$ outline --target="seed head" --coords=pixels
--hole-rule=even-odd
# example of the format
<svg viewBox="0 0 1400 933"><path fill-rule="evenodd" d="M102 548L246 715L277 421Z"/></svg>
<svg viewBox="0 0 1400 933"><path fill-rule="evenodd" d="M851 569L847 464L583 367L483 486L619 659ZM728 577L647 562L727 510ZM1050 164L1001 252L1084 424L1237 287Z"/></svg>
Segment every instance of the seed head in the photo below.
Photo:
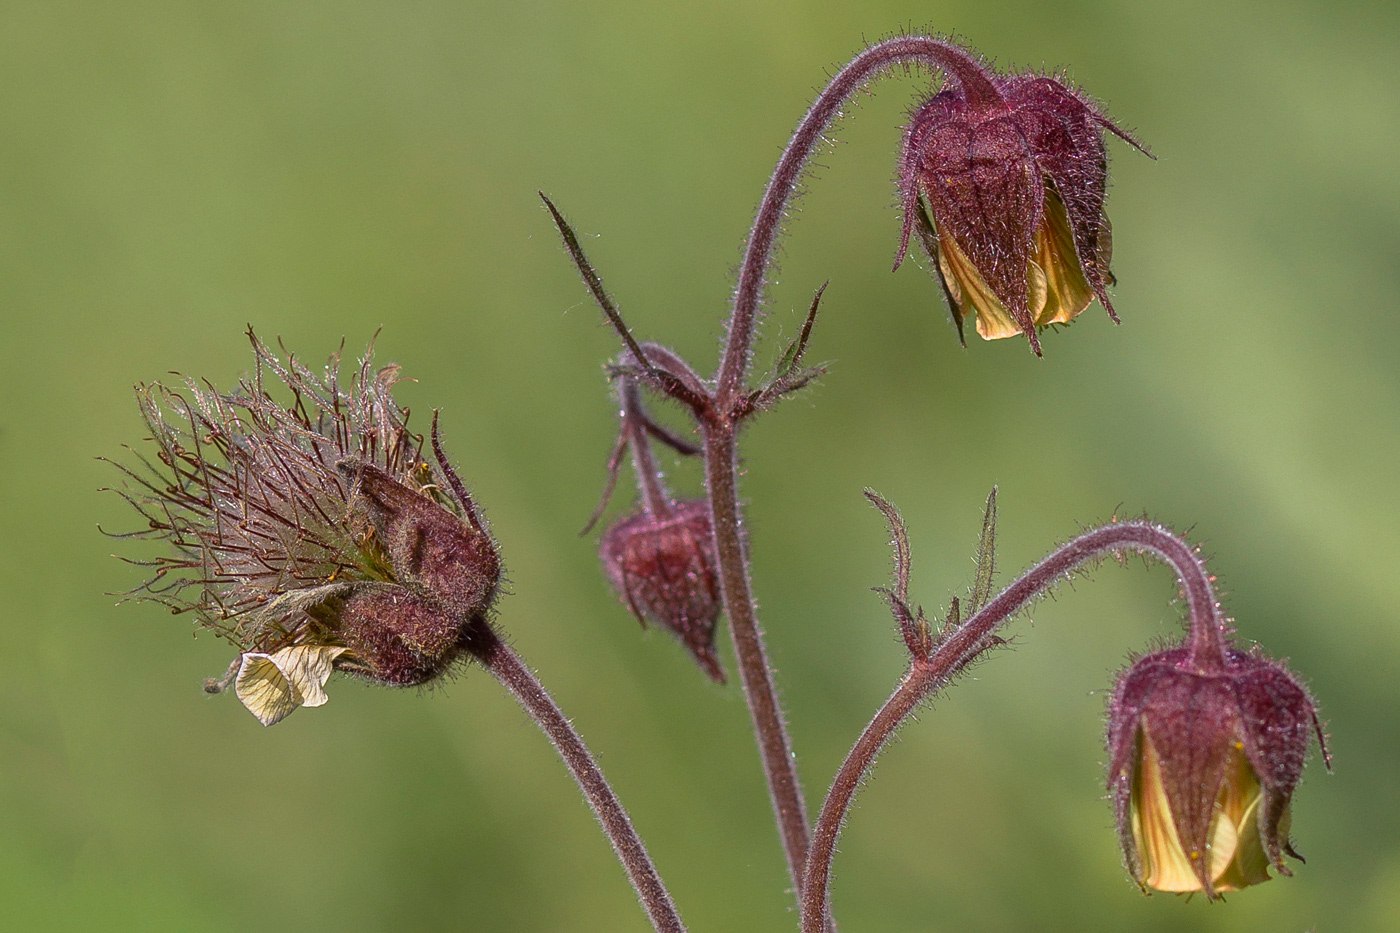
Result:
<svg viewBox="0 0 1400 933"><path fill-rule="evenodd" d="M392 401L398 367L372 368L370 352L343 383L338 353L317 373L292 357L281 360L250 332L256 369L227 394L189 378L179 390L157 384L137 386L137 400L156 447L155 460L142 458L140 468L122 468L129 480L121 494L145 517L147 528L132 536L161 539L168 552L144 562L154 575L130 595L194 614L199 623L228 640L240 653L223 680L209 684L216 691L232 684L249 709L268 725L300 706L324 703L322 687L334 669L390 685L424 684L441 675L460 657L472 626L486 624L501 572L496 549L467 494L434 440L434 458L424 457L424 438L407 429L408 412Z"/></svg>

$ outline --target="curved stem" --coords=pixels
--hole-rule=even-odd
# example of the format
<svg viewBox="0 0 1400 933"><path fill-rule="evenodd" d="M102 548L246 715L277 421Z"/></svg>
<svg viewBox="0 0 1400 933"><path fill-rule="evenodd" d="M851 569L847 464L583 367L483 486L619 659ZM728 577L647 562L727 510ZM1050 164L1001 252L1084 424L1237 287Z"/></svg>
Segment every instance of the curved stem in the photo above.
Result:
<svg viewBox="0 0 1400 933"><path fill-rule="evenodd" d="M847 98L872 77L894 66L916 64L944 71L959 83L971 106L981 110L999 105L1003 99L982 64L959 47L930 37L912 36L885 40L859 54L830 81L801 121L772 174L747 241L734 296L725 349L715 381L715 391L702 419L706 439L705 463L723 605L730 624L745 693L793 883L800 896L810 832L795 765L751 593L746 548L741 531L743 520L737 492L737 432L743 413L746 373L751 355L756 316L780 224L804 167Z"/></svg>
<svg viewBox="0 0 1400 933"><path fill-rule="evenodd" d="M985 68L967 52L947 42L925 36L903 36L885 40L860 53L830 81L799 124L773 172L759 208L745 250L734 295L727 345L717 378L717 400L722 410L730 410L742 392L751 351L756 314L779 227L807 162L822 140L823 132L841 112L842 105L858 89L878 74L899 65L916 64L943 71L955 79L974 110L990 109L1003 101Z"/></svg>
<svg viewBox="0 0 1400 933"><path fill-rule="evenodd" d="M469 650L512 694L550 740L570 771L610 841L657 933L683 933L685 927L640 838L632 827L629 817L579 735L523 661L486 624L479 624L472 633Z"/></svg>
<svg viewBox="0 0 1400 933"><path fill-rule="evenodd" d="M821 931L829 908L829 878L837 839L855 794L884 745L889 741L902 723L932 691L930 666L917 662L904 676L895 690L857 740L834 778L818 819L806 869L802 892L802 931Z"/></svg>
<svg viewBox="0 0 1400 933"><path fill-rule="evenodd" d="M883 747L921 701L938 692L974 658L993 644L996 631L1036 598L1081 565L1112 552L1131 551L1151 556L1173 567L1182 588L1189 612L1191 661L1201 672L1224 669L1227 656L1226 632L1209 575L1193 548L1169 530L1146 522L1125 522L1102 526L1078 536L1035 565L940 643L928 659L916 658L910 670L856 742L835 777L818 820L802 886L802 931L812 933L822 930L829 907L830 870L839 833L853 797Z"/></svg>

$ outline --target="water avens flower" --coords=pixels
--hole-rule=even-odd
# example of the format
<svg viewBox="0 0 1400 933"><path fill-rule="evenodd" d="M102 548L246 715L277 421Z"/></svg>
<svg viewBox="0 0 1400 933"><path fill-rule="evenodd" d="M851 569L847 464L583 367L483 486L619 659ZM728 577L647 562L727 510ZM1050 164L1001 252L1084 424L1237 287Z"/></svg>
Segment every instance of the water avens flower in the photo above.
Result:
<svg viewBox="0 0 1400 933"><path fill-rule="evenodd" d="M1288 839L1290 799L1299 780L1311 737L1315 733L1326 758L1325 740L1310 695L1283 666L1254 652L1229 651L1223 671L1203 671L1192 666L1189 650L1183 646L1140 657L1120 678L1110 706L1108 736L1110 760L1109 787L1114 799L1125 860L1135 881L1144 888L1176 893L1204 892L1208 898L1270 880L1269 867L1289 876L1284 854L1299 858Z"/></svg>
<svg viewBox="0 0 1400 933"><path fill-rule="evenodd" d="M914 229L930 256L961 337L964 319L973 314L979 335L987 340L1024 334L1039 355L1038 328L1070 322L1097 297L1115 323L1118 319L1109 298L1111 237L1104 206L1108 164L1102 132L1111 131L1141 151L1146 151L1132 136L1108 119L1085 95L1055 77L1035 74L997 75L970 54L938 93L916 110L905 133L898 178L904 221L896 267L902 261Z"/></svg>
<svg viewBox="0 0 1400 933"><path fill-rule="evenodd" d="M229 393L189 379L180 390L157 384L137 386L137 398L157 453L130 470L124 496L145 516L147 528L133 536L159 539L172 551L143 562L155 572L132 596L161 602L177 612L192 612L201 625L228 640L239 652L224 678L206 684L212 693L230 686L261 722L271 725L300 706L319 706L331 671L342 671L396 687L429 683L461 658L474 629L486 625L501 574L497 548L433 435L433 456L425 456L423 436L409 432L406 412L391 399L398 368L373 369L369 352L344 381L338 353L318 372L294 358L280 359L250 332L256 370Z"/></svg>
<svg viewBox="0 0 1400 933"><path fill-rule="evenodd" d="M721 604L712 546L708 503L702 500L686 500L670 503L663 513L645 510L617 521L603 535L599 554L609 579L621 599L644 626L648 620L664 627L681 640L702 669L714 682L726 682L714 649L714 635Z"/></svg>

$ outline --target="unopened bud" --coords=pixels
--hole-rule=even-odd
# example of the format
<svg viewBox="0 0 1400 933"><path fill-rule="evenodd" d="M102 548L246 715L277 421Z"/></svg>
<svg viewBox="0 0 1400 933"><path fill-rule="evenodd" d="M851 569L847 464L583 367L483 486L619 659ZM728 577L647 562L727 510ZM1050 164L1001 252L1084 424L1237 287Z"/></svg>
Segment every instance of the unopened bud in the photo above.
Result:
<svg viewBox="0 0 1400 933"><path fill-rule="evenodd" d="M674 502L665 516L642 512L618 521L604 534L599 553L610 581L625 604L644 625L650 620L671 631L683 642L704 672L719 684L726 680L714 650L714 633L721 607L708 504L701 500Z"/></svg>
<svg viewBox="0 0 1400 933"><path fill-rule="evenodd" d="M933 227L921 237L930 254L961 334L963 319L975 313L977 331L985 340L1024 334L1039 355L1038 328L1071 322L1096 297L1116 322L1109 296L1111 239L1104 208L1108 164L1102 132L1113 132L1141 151L1142 145L1108 119L1087 97L1054 77L1034 74L996 75L979 62L968 59L987 81L984 94L974 97L952 81L916 112L905 136L899 182L905 213L900 259L922 211L920 196L926 202Z"/></svg>
<svg viewBox="0 0 1400 933"><path fill-rule="evenodd" d="M1326 759L1326 748L1311 697L1283 666L1254 653L1230 651L1224 671L1204 672L1192 668L1187 648L1174 648L1143 656L1120 677L1110 706L1108 733L1110 761L1109 786L1115 802L1125 859L1134 878L1142 887L1177 893L1203 891L1207 898L1269 880L1269 868L1288 876L1284 853L1297 857L1288 840L1289 802L1299 780L1311 735L1316 734Z"/></svg>

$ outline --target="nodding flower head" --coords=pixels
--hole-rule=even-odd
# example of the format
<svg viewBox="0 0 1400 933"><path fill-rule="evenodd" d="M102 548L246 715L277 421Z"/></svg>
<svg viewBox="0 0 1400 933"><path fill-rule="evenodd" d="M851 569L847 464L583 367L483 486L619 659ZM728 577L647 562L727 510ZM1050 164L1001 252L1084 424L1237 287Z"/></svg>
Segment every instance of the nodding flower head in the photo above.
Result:
<svg viewBox="0 0 1400 933"><path fill-rule="evenodd" d="M977 331L985 340L1024 334L1039 355L1038 327L1071 322L1096 296L1114 321L1118 320L1109 299L1111 235L1104 209L1107 169L1103 130L1111 131L1145 153L1141 144L1105 116L1092 101L1057 78L1033 74L996 75L971 56L957 75L915 112L905 134L898 179L905 220L896 267L904 257L911 232L915 230L933 262L961 337L964 318L975 314Z"/></svg>
<svg viewBox="0 0 1400 933"><path fill-rule="evenodd" d="M619 520L604 533L599 553L610 581L624 603L644 626L648 620L667 628L681 640L704 672L716 682L723 683L726 679L714 651L714 633L721 606L711 532L709 506L703 499L672 502L663 514L645 510Z"/></svg>
<svg viewBox="0 0 1400 933"><path fill-rule="evenodd" d="M1202 891L1208 898L1269 880L1271 865L1280 875L1292 874L1283 859L1284 853L1300 859L1288 839L1290 798L1300 778L1311 735L1315 734L1328 762L1324 737L1310 696L1283 666L1256 653L1229 651L1225 670L1205 674L1192 668L1187 648L1173 648L1141 657L1119 679L1108 713L1109 787L1114 799L1125 862L1140 887L1179 893Z"/></svg>
<svg viewBox="0 0 1400 933"><path fill-rule="evenodd" d="M292 357L282 361L251 333L256 370L228 394L190 379L179 390L156 384L137 387L138 402L157 450L139 469L124 469L128 479L123 495L142 513L148 527L134 536L160 539L172 551L145 562L154 575L131 595L195 614L201 625L227 639L240 652L224 678L206 684L212 693L233 685L239 697L264 724L274 723L299 707L325 703L324 684L334 669L392 686L424 684L445 673L487 621L501 575L497 549L466 490L441 453L434 424L433 457L425 456L423 437L407 430L407 413L391 399L398 368L373 369L369 353L344 382L338 353L317 373ZM286 391L282 401L272 395L279 382Z"/></svg>

